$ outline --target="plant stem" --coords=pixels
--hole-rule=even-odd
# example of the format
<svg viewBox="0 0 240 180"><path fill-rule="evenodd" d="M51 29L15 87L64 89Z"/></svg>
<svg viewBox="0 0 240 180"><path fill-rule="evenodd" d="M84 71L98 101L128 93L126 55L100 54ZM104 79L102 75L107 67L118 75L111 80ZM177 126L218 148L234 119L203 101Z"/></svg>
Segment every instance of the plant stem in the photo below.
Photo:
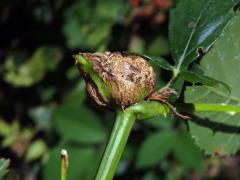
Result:
<svg viewBox="0 0 240 180"><path fill-rule="evenodd" d="M123 112L124 111L118 111L117 116L111 136L106 148L100 165L97 173L95 177L95 180L111 180L113 177L117 168L120 159L132 128L136 119L138 120L151 118L158 115L166 115L169 111L169 107L166 106L166 105L159 102L153 101L146 101L141 103L133 105L128 108Z"/></svg>
<svg viewBox="0 0 240 180"><path fill-rule="evenodd" d="M68 164L68 158L67 151L64 149L62 149L61 152L61 180L67 180L67 176Z"/></svg>
<svg viewBox="0 0 240 180"><path fill-rule="evenodd" d="M109 141L105 151L104 154L102 161L95 179L98 180L111 180L113 177L115 173L117 166L126 143L129 135L134 123L136 118L135 115L128 112L118 112L117 118Z"/></svg>
<svg viewBox="0 0 240 180"><path fill-rule="evenodd" d="M194 109L194 111L199 112L204 111L221 112L232 112L239 113L240 111L240 107L239 105L235 105L219 104L209 104L199 103L195 103L194 105L193 103Z"/></svg>
<svg viewBox="0 0 240 180"><path fill-rule="evenodd" d="M197 103L189 104L191 103L186 103L186 104L178 106L179 107L178 110L180 110L182 112L187 112L191 114L191 113L196 112L223 112L231 114L238 113L240 113L240 106L238 105L219 104L213 104L215 103L210 104L206 103Z"/></svg>

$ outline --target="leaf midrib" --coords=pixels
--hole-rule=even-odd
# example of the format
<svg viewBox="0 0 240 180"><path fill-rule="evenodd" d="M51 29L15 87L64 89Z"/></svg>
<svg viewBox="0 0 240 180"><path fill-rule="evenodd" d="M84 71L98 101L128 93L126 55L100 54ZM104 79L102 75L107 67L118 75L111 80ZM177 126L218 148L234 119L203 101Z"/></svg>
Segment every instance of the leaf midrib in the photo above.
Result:
<svg viewBox="0 0 240 180"><path fill-rule="evenodd" d="M202 17L202 15L206 8L209 3L210 2L213 0L209 0L205 5L200 12L199 16L196 22L196 24L192 30L191 34L189 36L187 43L181 56L179 59L177 66L178 71L180 69L183 62L185 58L188 55L194 50L192 49L196 49L196 47L192 48L189 52L189 53L186 54L186 53L188 49L193 36L200 21Z"/></svg>

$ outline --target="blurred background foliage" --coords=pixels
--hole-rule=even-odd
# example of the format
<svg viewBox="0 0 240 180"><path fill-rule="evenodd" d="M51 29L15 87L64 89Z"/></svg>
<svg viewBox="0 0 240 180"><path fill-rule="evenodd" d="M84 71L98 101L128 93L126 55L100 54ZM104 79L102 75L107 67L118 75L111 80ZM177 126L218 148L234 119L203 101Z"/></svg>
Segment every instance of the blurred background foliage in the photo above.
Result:
<svg viewBox="0 0 240 180"><path fill-rule="evenodd" d="M114 121L114 113L98 109L86 98L85 85L74 64L72 56L80 51L127 51L165 57L171 64L172 60L169 54L168 37L168 19L169 9L174 7L178 0L72 0L68 1L60 0L27 0L23 1L17 0L1 0L0 5L0 154L0 179L6 174L5 179L59 179L60 163L60 151L63 147L69 152L69 180L86 179L92 179L98 165ZM239 156L228 158L217 158L203 157L203 153L196 147L188 133L185 124L171 116L166 118L158 117L136 124L132 132L116 175L114 179L141 179L145 180L170 179L193 179L227 177L233 179L240 175L235 170L239 162ZM163 85L168 80L169 74L158 69L158 86Z"/></svg>

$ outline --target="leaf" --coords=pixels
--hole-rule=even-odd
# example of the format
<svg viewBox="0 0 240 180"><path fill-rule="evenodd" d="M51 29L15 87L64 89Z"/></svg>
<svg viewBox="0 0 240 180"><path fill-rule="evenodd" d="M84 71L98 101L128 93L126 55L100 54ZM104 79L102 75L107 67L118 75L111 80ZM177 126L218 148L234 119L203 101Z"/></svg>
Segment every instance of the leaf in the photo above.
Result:
<svg viewBox="0 0 240 180"><path fill-rule="evenodd" d="M10 162L10 160L8 159L0 158L0 179L1 179L6 175L9 170L8 170Z"/></svg>
<svg viewBox="0 0 240 180"><path fill-rule="evenodd" d="M145 55L135 54L140 56L142 57L151 62L152 62L166 70L167 70L171 71L173 68L173 66L167 61L161 57L157 57Z"/></svg>
<svg viewBox="0 0 240 180"><path fill-rule="evenodd" d="M199 148L197 147L196 146L193 141L189 135L190 134L185 131L182 131L178 132L174 149L174 154L177 160L180 161L182 168L183 166L186 170L197 169L199 170L202 167L203 163L203 156Z"/></svg>
<svg viewBox="0 0 240 180"><path fill-rule="evenodd" d="M218 80L220 80L224 83L228 84L231 88L231 95L222 89L218 88L199 86L187 87L185 94L185 100L187 103L212 105L210 104L225 105L234 105L239 108L240 100L240 84L239 86L240 78L239 74L240 70L240 38L239 34L240 22L240 15L237 15L232 21L221 37L218 40L213 47L201 61L201 66L205 71L206 75ZM240 123L240 114L233 111L234 112L199 112L193 113L198 117L193 117L189 123L190 132L196 144L208 154L234 154L240 147L240 137L239 133Z"/></svg>
<svg viewBox="0 0 240 180"><path fill-rule="evenodd" d="M29 115L33 120L36 124L37 128L43 130L50 130L52 126L51 120L52 116L52 114L49 108L45 106L37 106L39 107L34 107L30 109L28 113Z"/></svg>
<svg viewBox="0 0 240 180"><path fill-rule="evenodd" d="M147 50L147 54L154 56L159 56L159 55L163 56L168 55L170 50L169 51L169 46L167 38L163 36L159 36L155 38L154 37L153 43L152 41Z"/></svg>
<svg viewBox="0 0 240 180"><path fill-rule="evenodd" d="M34 141L29 148L25 157L26 160L28 161L32 161L37 159L41 157L46 153L47 149L47 147L44 141L39 139L39 140Z"/></svg>
<svg viewBox="0 0 240 180"><path fill-rule="evenodd" d="M143 168L150 167L155 165L165 157L172 149L174 145L175 141L175 134L172 132L174 131L160 131L153 134L146 139L141 146L137 156L136 167L139 168Z"/></svg>
<svg viewBox="0 0 240 180"><path fill-rule="evenodd" d="M181 71L179 75L181 79L182 78L186 81L193 83L193 84L200 83L203 85L214 87L218 86L216 85L220 85L224 86L229 93L231 92L231 89L227 84L215 79L208 76L201 75L190 71Z"/></svg>
<svg viewBox="0 0 240 180"><path fill-rule="evenodd" d="M42 80L47 72L48 71L53 70L57 65L62 55L59 49L50 47L40 47L35 51L31 57L24 62L26 58L16 55L12 55L7 58L5 64L4 63L4 68L6 72L4 75L4 80L9 83L16 87L28 87L33 85Z"/></svg>
<svg viewBox="0 0 240 180"><path fill-rule="evenodd" d="M19 134L18 134L20 130L19 123L18 121L13 121L12 123L8 123L6 122L2 119L0 119L0 135L3 139L0 144L2 148L3 147L7 147L11 145L17 138Z"/></svg>
<svg viewBox="0 0 240 180"><path fill-rule="evenodd" d="M133 53L143 53L145 48L145 43L144 39L139 36L134 35L134 36L131 37L128 47L128 51L132 52Z"/></svg>
<svg viewBox="0 0 240 180"><path fill-rule="evenodd" d="M101 117L99 116L85 104L83 102L85 95L85 87L82 81L65 99L62 105L55 109L53 113L54 122L57 132L63 136L64 140L71 141L86 143L100 143L104 141L106 137L106 133L103 128L101 124Z"/></svg>
<svg viewBox="0 0 240 180"><path fill-rule="evenodd" d="M151 127L153 127L157 129L170 130L170 129L172 126L174 122L172 118L168 116L166 117L162 116L158 116L147 120L148 121L143 121L143 123Z"/></svg>
<svg viewBox="0 0 240 180"><path fill-rule="evenodd" d="M102 0L97 0L93 3L90 1L77 1L72 4L64 13L64 24L62 30L66 38L68 47L72 49L81 48L79 47L85 48L96 49L100 46L106 46L110 37L111 30L113 25L117 22L121 22L123 16L127 10L125 2L118 0L113 2L109 0L103 2Z"/></svg>
<svg viewBox="0 0 240 180"><path fill-rule="evenodd" d="M239 0L229 0L225 1L219 0L182 0L177 4L176 8L171 11L170 16L169 34L170 44L172 55L176 63L177 70L186 67L193 61L203 53L207 52L228 24L232 17L236 14L233 9L236 4L240 2Z"/></svg>

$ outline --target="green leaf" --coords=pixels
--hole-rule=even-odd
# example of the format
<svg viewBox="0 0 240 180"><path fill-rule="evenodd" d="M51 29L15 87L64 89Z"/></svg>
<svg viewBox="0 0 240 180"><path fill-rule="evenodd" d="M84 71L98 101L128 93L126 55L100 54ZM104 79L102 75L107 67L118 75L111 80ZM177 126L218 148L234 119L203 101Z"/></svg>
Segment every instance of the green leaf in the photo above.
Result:
<svg viewBox="0 0 240 180"><path fill-rule="evenodd" d="M46 153L47 149L47 147L44 141L42 140L37 140L33 142L29 148L25 157L26 160L28 161L32 161L37 159L41 157Z"/></svg>
<svg viewBox="0 0 240 180"><path fill-rule="evenodd" d="M187 68L189 64L203 53L207 52L228 24L232 17L236 14L233 9L236 4L239 3L239 0L225 0L227 1L219 0L182 0L177 4L176 8L171 11L170 16L170 24L169 28L170 44L172 55L176 63L177 70L183 67Z"/></svg>
<svg viewBox="0 0 240 180"><path fill-rule="evenodd" d="M145 48L145 43L144 39L139 36L135 36L137 35L133 36L132 36L129 43L128 50L129 51L133 53L143 53Z"/></svg>
<svg viewBox="0 0 240 180"><path fill-rule="evenodd" d="M9 170L8 170L10 162L10 160L8 159L0 158L0 179L1 179L6 175Z"/></svg>
<svg viewBox="0 0 240 180"><path fill-rule="evenodd" d="M141 146L137 156L136 167L139 168L143 168L150 167L155 165L165 157L172 149L174 145L175 141L175 134L172 132L174 131L160 131L153 134L146 139Z"/></svg>
<svg viewBox="0 0 240 180"><path fill-rule="evenodd" d="M227 91L231 92L231 88L225 83L215 79L208 76L202 75L189 71L181 71L179 75L181 79L182 78L186 81L193 83L193 84L200 83L203 85L214 87L218 86L216 85L221 85L225 87Z"/></svg>
<svg viewBox="0 0 240 180"><path fill-rule="evenodd" d="M101 123L101 117L97 114L85 104L83 102L85 95L85 87L82 81L73 91L69 93L63 102L64 103L54 110L53 115L55 127L58 133L62 135L64 140L71 141L86 143L100 143L104 141L106 137L106 132L105 132Z"/></svg>
<svg viewBox="0 0 240 180"><path fill-rule="evenodd" d="M60 60L62 55L59 49L50 47L40 47L35 51L31 57L26 60L23 60L27 58L17 55L12 55L7 58L5 64L4 63L4 68L6 72L3 77L5 81L17 87L28 87L33 85L42 80L47 72L48 71L53 70L57 65Z"/></svg>
<svg viewBox="0 0 240 180"><path fill-rule="evenodd" d="M228 111L227 105L235 106L235 108L240 107L240 84L239 86L240 78L239 74L240 70L240 58L239 54L240 50L240 38L239 34L240 20L240 15L237 15L232 21L228 27L209 52L201 61L201 66L205 71L206 75L223 82L227 84L231 87L231 94L219 88L200 86L187 87L185 94L185 101L188 103L192 103L197 105L200 104L212 107L211 104L222 105L220 109L224 109L225 104L226 106L225 112L211 112L214 110L209 108L208 112L195 112L196 117L192 117L189 123L190 132L195 141L198 146L205 150L205 154L234 154L240 147L240 137L239 133L240 123L240 114L235 111ZM206 107L204 111L208 111Z"/></svg>
<svg viewBox="0 0 240 180"><path fill-rule="evenodd" d="M145 55L142 55L136 54L142 57L151 62L152 62L157 65L163 68L163 69L171 71L173 68L173 66L167 61L161 57L157 57Z"/></svg>
<svg viewBox="0 0 240 180"><path fill-rule="evenodd" d="M170 129L172 126L174 122L172 118L168 116L166 117L160 116L158 116L153 118L146 120L148 121L143 121L143 123L151 127L153 127L157 129L170 130Z"/></svg>
<svg viewBox="0 0 240 180"><path fill-rule="evenodd" d="M199 169L202 167L203 163L203 156L199 148L195 145L188 132L184 131L181 131L177 133L176 143L173 145L175 145L174 150L174 154L177 160L180 161L182 167L183 167L187 170L195 169Z"/></svg>
<svg viewBox="0 0 240 180"><path fill-rule="evenodd" d="M9 146L15 141L19 134L18 134L20 130L19 123L18 121L13 121L12 123L8 123L6 122L2 119L0 119L0 135L2 139L3 137L3 139L0 144L2 148L3 147L7 147Z"/></svg>
<svg viewBox="0 0 240 180"><path fill-rule="evenodd" d="M52 113L48 107L44 106L37 106L39 107L34 107L30 109L28 113L31 118L32 118L36 125L38 129L45 130L50 130L52 126L51 117L52 119Z"/></svg>
<svg viewBox="0 0 240 180"><path fill-rule="evenodd" d="M64 19L63 32L66 38L68 47L72 49L81 48L79 47L85 48L96 49L102 46L106 46L110 37L111 30L114 23L121 21L123 19L122 17L125 13L127 9L126 7L126 3L120 0L112 1L109 0L105 1L100 0L96 0L94 3L90 1L77 1L72 4L64 13Z"/></svg>
<svg viewBox="0 0 240 180"><path fill-rule="evenodd" d="M148 54L152 56L159 56L159 55L163 56L168 55L170 50L169 47L168 41L166 37L162 36L157 36L159 37L154 38L153 42L148 46L147 53Z"/></svg>

